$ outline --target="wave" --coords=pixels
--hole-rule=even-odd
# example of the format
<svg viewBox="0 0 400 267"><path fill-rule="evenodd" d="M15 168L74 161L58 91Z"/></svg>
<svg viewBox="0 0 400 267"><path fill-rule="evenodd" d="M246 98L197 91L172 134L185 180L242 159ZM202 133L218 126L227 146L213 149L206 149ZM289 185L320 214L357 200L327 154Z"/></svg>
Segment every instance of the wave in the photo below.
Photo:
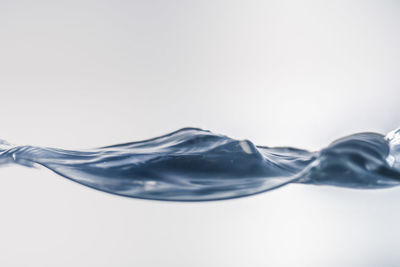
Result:
<svg viewBox="0 0 400 267"><path fill-rule="evenodd" d="M78 151L32 146L16 146L0 140L0 166L8 164L18 164L30 167L43 166L70 180L95 189L122 196L145 199L171 201L205 201L227 199L247 196L275 189L290 183L325 185L365 189L393 187L400 184L400 128L391 132L386 136L376 133L359 133L336 140L327 147L315 152L289 147L275 147L257 146L248 140L236 140L226 136L197 128L184 128L165 135L147 140Z"/></svg>

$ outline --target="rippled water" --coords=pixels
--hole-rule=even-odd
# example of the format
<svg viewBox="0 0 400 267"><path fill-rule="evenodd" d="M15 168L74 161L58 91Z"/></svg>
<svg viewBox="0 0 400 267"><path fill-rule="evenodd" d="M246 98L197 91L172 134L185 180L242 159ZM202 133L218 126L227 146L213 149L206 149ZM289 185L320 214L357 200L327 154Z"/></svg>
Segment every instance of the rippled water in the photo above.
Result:
<svg viewBox="0 0 400 267"><path fill-rule="evenodd" d="M325 148L316 152L287 147L273 147L257 146L247 140L236 140L226 136L195 128L185 128L166 135L143 141L121 144L93 149L77 151L29 146L15 146L0 140L0 165L15 163L33 167L41 165L71 180L96 189L123 196L147 199L175 201L201 201L233 198L246 196L274 189L289 183L297 183L321 185L329 185L364 189L392 187L400 184L400 129L390 132L386 137L376 133L360 133L348 136L335 141Z"/></svg>

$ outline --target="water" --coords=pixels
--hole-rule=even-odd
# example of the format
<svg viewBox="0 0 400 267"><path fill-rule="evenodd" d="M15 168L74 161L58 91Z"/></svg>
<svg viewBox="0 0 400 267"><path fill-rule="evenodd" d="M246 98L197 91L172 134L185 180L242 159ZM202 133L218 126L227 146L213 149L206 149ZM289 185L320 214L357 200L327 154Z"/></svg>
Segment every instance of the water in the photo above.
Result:
<svg viewBox="0 0 400 267"><path fill-rule="evenodd" d="M146 199L173 201L207 201L243 197L275 189L290 183L325 185L364 189L383 188L400 185L400 128L389 133L386 137L377 133L360 133L348 136L335 141L325 148L316 152L287 147L273 147L257 146L247 140L238 140L197 128L184 128L172 133L148 140L77 151L29 146L16 146L0 140L0 165L11 164L19 164L31 167L43 166L68 179L98 190L123 196Z"/></svg>

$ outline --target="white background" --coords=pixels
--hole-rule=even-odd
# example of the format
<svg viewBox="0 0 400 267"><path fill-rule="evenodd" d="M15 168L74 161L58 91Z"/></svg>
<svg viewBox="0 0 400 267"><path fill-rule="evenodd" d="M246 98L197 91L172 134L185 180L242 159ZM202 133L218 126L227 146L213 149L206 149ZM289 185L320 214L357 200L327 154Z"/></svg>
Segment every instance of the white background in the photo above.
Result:
<svg viewBox="0 0 400 267"><path fill-rule="evenodd" d="M400 125L400 109L397 104L400 94L400 4L396 1L65 1L0 1L0 137L12 143L73 148L86 148L149 138L187 126L202 127L237 138L247 138L260 145L284 145L313 149L324 147L336 138L359 131L374 131L385 133ZM165 203L122 198L95 191L70 182L47 171L11 166L0 169L0 266L316 266L395 266L400 260L400 215L397 207L400 200L400 189L367 191L296 185L291 185L273 192L243 199L210 203Z"/></svg>

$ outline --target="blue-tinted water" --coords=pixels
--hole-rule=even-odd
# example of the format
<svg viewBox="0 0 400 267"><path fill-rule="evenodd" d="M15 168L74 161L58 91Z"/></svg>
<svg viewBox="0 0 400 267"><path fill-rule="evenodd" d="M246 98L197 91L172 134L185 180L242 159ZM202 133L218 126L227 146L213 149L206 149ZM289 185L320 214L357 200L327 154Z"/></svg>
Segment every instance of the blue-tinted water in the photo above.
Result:
<svg viewBox="0 0 400 267"><path fill-rule="evenodd" d="M314 152L288 147L271 147L257 146L247 140L236 140L226 136L195 128L185 128L166 135L143 141L121 144L94 149L77 151L29 146L15 146L0 140L0 165L14 163L32 167L41 165L75 182L103 191L129 197L148 199L174 201L200 201L226 199L246 196L274 189L290 183L328 185L356 188L382 188L400 185L400 129L392 132L385 136L375 133L359 133L339 139L320 151Z"/></svg>

